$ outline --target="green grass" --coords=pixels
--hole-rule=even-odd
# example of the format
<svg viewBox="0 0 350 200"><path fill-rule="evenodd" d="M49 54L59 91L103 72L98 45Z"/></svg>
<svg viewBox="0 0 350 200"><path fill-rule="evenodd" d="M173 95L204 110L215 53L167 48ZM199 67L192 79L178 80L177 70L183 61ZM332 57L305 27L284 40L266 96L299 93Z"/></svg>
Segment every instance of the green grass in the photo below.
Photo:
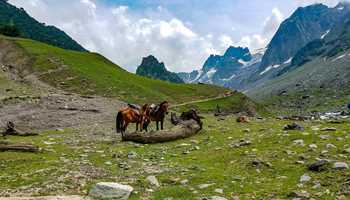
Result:
<svg viewBox="0 0 350 200"><path fill-rule="evenodd" d="M181 105L174 108L175 111L182 112L187 111L190 109L195 109L201 113L212 113L217 111L217 106L219 106L220 110L223 112L230 113L251 112L256 113L256 112L260 115L266 116L270 114L260 105L254 102L243 94L235 91L234 95L230 96L207 101L191 103L185 105Z"/></svg>
<svg viewBox="0 0 350 200"><path fill-rule="evenodd" d="M43 188L51 184L55 185L50 189L44 189L36 195L51 194L72 194L86 194L95 183L102 181L114 181L131 185L135 188L136 193L132 194L131 199L149 199L162 200L167 197L188 200L216 195L231 199L234 195L244 199L288 199L287 195L293 191L308 191L314 199L333 199L342 194L342 188L349 189L349 185L343 185L350 176L350 170L336 171L331 169L327 171L316 173L307 170L307 165L320 158L344 162L348 162L350 154L344 154L343 150L349 147L350 138L348 133L350 132L349 119L343 123L335 124L323 121L300 122L305 128L305 132L293 131L282 131L283 126L292 121L281 121L273 119L255 120L247 124L239 124L235 122L235 117L229 116L223 120L219 120L211 115L205 115L204 130L199 134L187 139L162 144L146 145L138 145L127 142L120 142L112 143L114 133L110 131L109 124L99 131L95 130L88 132L89 128L68 130L62 133L51 131L43 133L39 136L23 138L9 136L12 141L27 141L33 142L46 150L39 154L6 152L0 154L0 190L13 189L24 191L26 187ZM104 176L74 178L87 166L92 166L97 169L104 171ZM151 174L156 175L162 186L154 189L144 179ZM252 145L232 149L231 144L236 143L242 139L251 139ZM258 159L271 163L271 167L264 166L259 168L252 165L250 161ZM312 127L336 127L338 131L332 132L312 131ZM299 179L305 172L313 178L310 182L300 185ZM214 182L214 185L204 189L199 189L197 185ZM303 139L306 146L299 146L292 142L297 139ZM137 152L137 158L126 158L129 151ZM117 166L125 161L131 168L126 170ZM218 187L224 190L224 194L218 194L213 191ZM95 139L88 137L97 132L103 134ZM315 144L319 147L314 150L310 150L308 144ZM325 140L318 137L325 134L331 135L329 139ZM296 164L303 155L305 164ZM42 141L52 141L57 143L51 145L47 145ZM161 171L148 172L147 168L160 169ZM326 144L333 144L338 148L327 148ZM188 179L188 184L182 185L179 181ZM313 188L316 182L320 182L320 188ZM73 162L63 163L61 157ZM294 152L288 156L287 150ZM148 192L151 187L155 192ZM105 164L108 160L112 165ZM80 162L87 162L86 166Z"/></svg>
<svg viewBox="0 0 350 200"><path fill-rule="evenodd" d="M3 39L14 41L34 62L30 70L38 74L40 79L55 87L63 89L70 92L74 92L86 95L98 95L108 97L115 97L121 100L130 102L143 103L147 101L154 102L165 100L175 103L186 102L201 99L216 97L223 94L227 89L215 86L207 85L185 84L176 84L142 77L128 72L111 62L99 54L66 50L62 49L38 42L26 39L18 39L1 37L2 41Z"/></svg>

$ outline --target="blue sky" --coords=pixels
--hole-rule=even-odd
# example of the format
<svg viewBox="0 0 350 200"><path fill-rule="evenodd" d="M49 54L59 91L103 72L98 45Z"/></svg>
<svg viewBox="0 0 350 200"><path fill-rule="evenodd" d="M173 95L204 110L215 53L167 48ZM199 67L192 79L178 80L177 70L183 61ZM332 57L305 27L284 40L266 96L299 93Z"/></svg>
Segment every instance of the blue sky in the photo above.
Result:
<svg viewBox="0 0 350 200"><path fill-rule="evenodd" d="M199 69L210 54L222 54L230 45L239 46L247 46L252 50L265 47L268 43L282 21L292 13L297 7L309 5L318 2L333 6L339 1L335 0L208 0L62 0L58 1L50 0L10 0L10 3L23 8L39 21L61 28L86 48L101 54L130 71L134 71L141 61L142 57L152 54L164 62L171 71L190 71L194 69Z"/></svg>

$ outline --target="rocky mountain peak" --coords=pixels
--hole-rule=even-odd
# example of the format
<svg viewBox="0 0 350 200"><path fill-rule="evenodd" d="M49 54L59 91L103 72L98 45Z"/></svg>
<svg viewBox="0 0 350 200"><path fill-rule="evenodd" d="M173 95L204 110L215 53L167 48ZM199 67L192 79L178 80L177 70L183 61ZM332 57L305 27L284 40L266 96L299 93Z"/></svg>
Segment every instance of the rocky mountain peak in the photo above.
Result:
<svg viewBox="0 0 350 200"><path fill-rule="evenodd" d="M224 57L229 57L239 59L243 59L241 60L248 61L252 59L250 52L248 48L238 47L236 47L230 46L226 51L224 55Z"/></svg>
<svg viewBox="0 0 350 200"><path fill-rule="evenodd" d="M183 83L182 79L177 76L177 74L170 72L166 69L165 65L163 62L159 62L157 58L153 55L149 55L149 56L143 58L141 64L137 69L136 74L147 77L166 81L178 83Z"/></svg>

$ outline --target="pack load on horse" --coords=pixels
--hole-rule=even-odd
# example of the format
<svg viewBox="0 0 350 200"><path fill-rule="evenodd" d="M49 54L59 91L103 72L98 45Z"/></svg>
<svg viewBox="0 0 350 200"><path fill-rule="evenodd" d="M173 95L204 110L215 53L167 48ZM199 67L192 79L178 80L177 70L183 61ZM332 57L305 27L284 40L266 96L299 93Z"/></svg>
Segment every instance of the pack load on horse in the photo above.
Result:
<svg viewBox="0 0 350 200"><path fill-rule="evenodd" d="M152 104L151 105L147 104L144 105L141 110L144 110L145 114L145 115L149 117L150 121L155 121L157 130L159 130L159 123L160 121L161 130L163 130L164 125L164 121L165 117L168 113L169 106L170 106L168 102L166 100L158 105Z"/></svg>
<svg viewBox="0 0 350 200"><path fill-rule="evenodd" d="M125 132L127 128L130 123L136 123L136 131L138 131L139 130L139 126L140 124L140 131L144 131L143 130L147 131L150 121L149 116L145 115L145 111L139 106L134 104L128 104L128 106L120 110L119 111L116 118L116 129L117 133L121 133L123 138Z"/></svg>

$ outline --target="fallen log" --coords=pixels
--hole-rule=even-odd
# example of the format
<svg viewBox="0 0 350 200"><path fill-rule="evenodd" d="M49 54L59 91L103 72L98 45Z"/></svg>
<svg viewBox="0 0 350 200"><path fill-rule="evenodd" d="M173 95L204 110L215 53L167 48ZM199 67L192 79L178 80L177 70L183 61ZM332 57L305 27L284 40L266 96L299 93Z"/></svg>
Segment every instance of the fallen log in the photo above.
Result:
<svg viewBox="0 0 350 200"><path fill-rule="evenodd" d="M39 147L31 144L26 144L18 143L20 144L15 144L8 142L4 141L0 141L0 152L9 151L29 152L37 152L39 151Z"/></svg>
<svg viewBox="0 0 350 200"><path fill-rule="evenodd" d="M123 141L131 141L144 144L159 143L160 143L182 139L190 137L198 133L202 128L202 126L196 122L197 121L190 119L192 120L182 121L179 124L168 130L154 131L149 132L145 133L136 132L132 133L124 133L122 137Z"/></svg>

